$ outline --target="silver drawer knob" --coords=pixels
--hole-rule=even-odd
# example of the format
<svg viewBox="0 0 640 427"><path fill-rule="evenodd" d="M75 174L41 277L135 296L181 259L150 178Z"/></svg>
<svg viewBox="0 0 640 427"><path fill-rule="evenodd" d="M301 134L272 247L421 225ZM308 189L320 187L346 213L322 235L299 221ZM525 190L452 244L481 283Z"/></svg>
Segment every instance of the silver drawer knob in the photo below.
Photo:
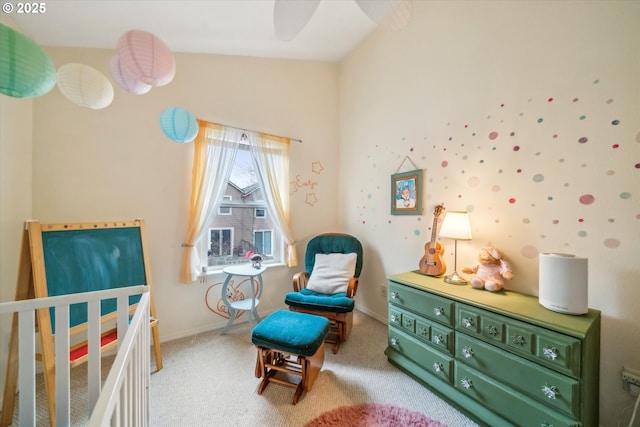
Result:
<svg viewBox="0 0 640 427"><path fill-rule="evenodd" d="M428 329L424 327L420 327L418 331L418 334L422 336L427 336L428 334Z"/></svg>
<svg viewBox="0 0 640 427"><path fill-rule="evenodd" d="M552 424L546 423L544 423L539 426L541 427L556 427Z"/></svg>
<svg viewBox="0 0 640 427"><path fill-rule="evenodd" d="M391 299L395 299L393 300L399 299L399 293L397 291L393 291L392 293L391 291Z"/></svg>
<svg viewBox="0 0 640 427"><path fill-rule="evenodd" d="M435 372L442 372L443 370L443 365L440 363L437 362L433 364L433 368Z"/></svg>
<svg viewBox="0 0 640 427"><path fill-rule="evenodd" d="M474 354L472 348L468 347L465 346L462 350L462 354L463 354L465 358L471 358Z"/></svg>
<svg viewBox="0 0 640 427"><path fill-rule="evenodd" d="M461 384L463 388L467 389L471 389L473 386L471 379L465 377L461 380Z"/></svg>
<svg viewBox="0 0 640 427"><path fill-rule="evenodd" d="M432 339L432 342L436 344L442 344L444 341L444 339L442 335L434 335Z"/></svg>
<svg viewBox="0 0 640 427"><path fill-rule="evenodd" d="M543 351L543 355L547 358L553 361L555 361L558 357L558 352L556 348L552 347L550 348L544 348Z"/></svg>
<svg viewBox="0 0 640 427"><path fill-rule="evenodd" d="M516 336L512 336L512 340L513 344L521 346L525 345L526 341L524 337L520 335Z"/></svg>
<svg viewBox="0 0 640 427"><path fill-rule="evenodd" d="M391 317L391 322L395 323L399 322L400 318L400 316L395 314L392 314Z"/></svg>
<svg viewBox="0 0 640 427"><path fill-rule="evenodd" d="M444 315L445 311L444 308L440 307L435 307L433 311L436 316L440 316Z"/></svg>
<svg viewBox="0 0 640 427"><path fill-rule="evenodd" d="M391 338L390 342L391 344L391 346L398 346L399 344L399 340L396 338Z"/></svg>
<svg viewBox="0 0 640 427"><path fill-rule="evenodd" d="M487 334L492 337L496 337L499 333L497 328L496 327L492 325L492 326L487 327Z"/></svg>
<svg viewBox="0 0 640 427"><path fill-rule="evenodd" d="M469 318L464 318L462 319L462 323L465 327L469 328L473 326L473 319Z"/></svg>
<svg viewBox="0 0 640 427"><path fill-rule="evenodd" d="M559 394L557 387L546 385L542 387L542 391L545 396L550 399L554 399L555 400Z"/></svg>

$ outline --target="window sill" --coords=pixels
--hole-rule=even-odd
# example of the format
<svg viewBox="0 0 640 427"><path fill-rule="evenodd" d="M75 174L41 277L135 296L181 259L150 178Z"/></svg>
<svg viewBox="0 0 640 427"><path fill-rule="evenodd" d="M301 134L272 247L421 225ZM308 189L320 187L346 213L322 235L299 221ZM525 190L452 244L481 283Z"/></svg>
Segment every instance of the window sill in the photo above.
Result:
<svg viewBox="0 0 640 427"><path fill-rule="evenodd" d="M217 275L224 275L223 270L226 266L225 267L219 268L211 268L207 270L202 272L198 277L201 278L206 278ZM275 267L285 267L285 264L280 262L276 262L272 263L268 263L270 264L263 263L262 265L268 270ZM247 263L245 264L249 264L251 263ZM237 265L239 264L235 264L233 265Z"/></svg>

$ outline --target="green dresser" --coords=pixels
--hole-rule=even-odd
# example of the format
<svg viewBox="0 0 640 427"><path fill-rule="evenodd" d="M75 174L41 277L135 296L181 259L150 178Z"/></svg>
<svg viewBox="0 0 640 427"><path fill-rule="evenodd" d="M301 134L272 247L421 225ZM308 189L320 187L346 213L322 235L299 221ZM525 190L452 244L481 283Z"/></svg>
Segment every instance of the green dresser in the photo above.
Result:
<svg viewBox="0 0 640 427"><path fill-rule="evenodd" d="M600 331L600 311L590 309L586 315L576 316L557 313L540 306L537 297L509 291L495 293L446 283L440 278L429 277L416 271L390 276L388 283L388 346L385 352L389 361L480 423L490 426L563 427L573 426L598 427Z"/></svg>

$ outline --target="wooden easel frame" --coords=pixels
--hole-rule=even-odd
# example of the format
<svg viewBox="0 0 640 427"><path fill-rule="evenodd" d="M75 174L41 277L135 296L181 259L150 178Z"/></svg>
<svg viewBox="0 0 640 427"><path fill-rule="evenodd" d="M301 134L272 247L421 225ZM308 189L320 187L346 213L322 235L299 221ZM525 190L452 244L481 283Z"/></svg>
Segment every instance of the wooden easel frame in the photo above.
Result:
<svg viewBox="0 0 640 427"><path fill-rule="evenodd" d="M42 233L52 231L87 230L113 228L135 227L139 228L142 250L142 255L147 286L152 287L149 257L146 248L146 228L143 220L137 219L132 221L125 221L98 223L54 224L41 224L35 220L26 222L22 241L16 290L16 301L34 298L43 298L48 296ZM51 318L49 309L37 309L36 314L36 322L40 336L41 352L38 359L42 361L50 423L51 427L55 427L55 367L54 336L52 332ZM0 427L12 425L18 378L18 314L14 313L13 317L6 376L3 398L3 407ZM163 368L158 326L152 290L150 289L150 322L157 372ZM70 328L70 335L87 329L87 323ZM102 323L115 317L117 313L109 313L101 317ZM114 345L112 343L101 348L101 352ZM72 367L84 362L84 360L77 362L70 362Z"/></svg>

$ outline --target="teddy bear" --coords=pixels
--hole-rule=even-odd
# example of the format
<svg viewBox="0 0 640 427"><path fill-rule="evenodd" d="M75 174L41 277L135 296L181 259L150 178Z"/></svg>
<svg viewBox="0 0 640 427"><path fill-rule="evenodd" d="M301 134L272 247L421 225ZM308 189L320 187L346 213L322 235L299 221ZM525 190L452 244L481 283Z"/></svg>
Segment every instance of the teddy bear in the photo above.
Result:
<svg viewBox="0 0 640 427"><path fill-rule="evenodd" d="M474 274L470 281L472 287L478 289L485 289L492 292L500 291L504 286L504 279L511 280L513 276L510 265L503 257L500 251L490 244L488 244L480 249L478 257L478 263L472 266L464 267L462 272L469 274Z"/></svg>

